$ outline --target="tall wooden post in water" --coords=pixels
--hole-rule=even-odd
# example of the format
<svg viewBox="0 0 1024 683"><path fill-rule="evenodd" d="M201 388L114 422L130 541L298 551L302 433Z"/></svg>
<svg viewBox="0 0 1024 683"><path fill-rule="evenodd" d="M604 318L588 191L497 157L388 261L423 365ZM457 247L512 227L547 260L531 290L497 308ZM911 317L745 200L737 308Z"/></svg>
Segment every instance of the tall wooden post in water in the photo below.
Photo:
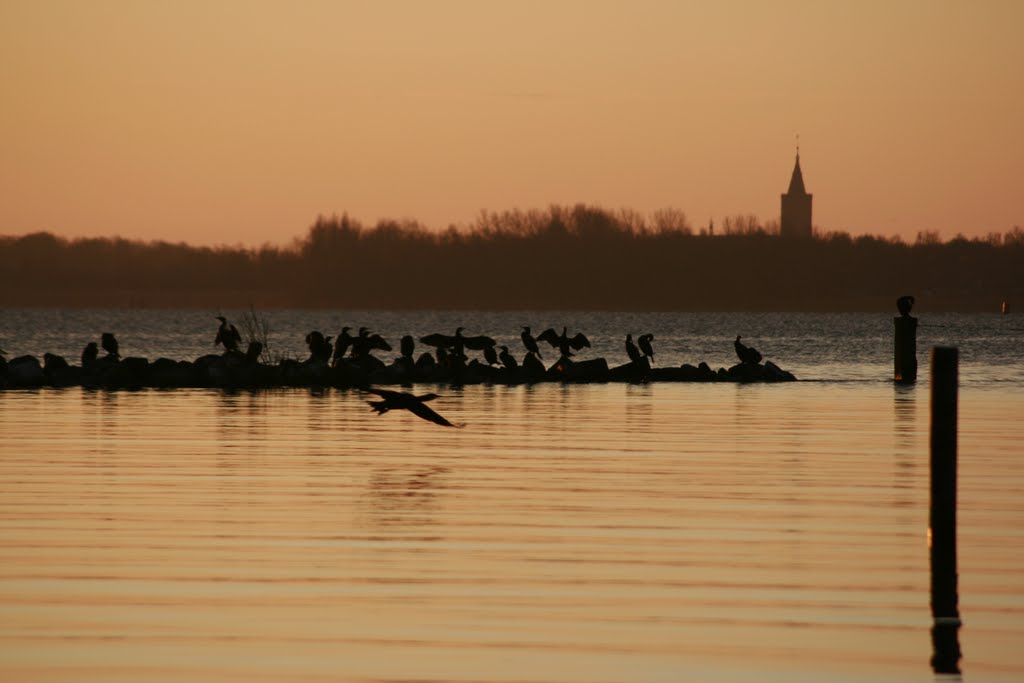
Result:
<svg viewBox="0 0 1024 683"><path fill-rule="evenodd" d="M914 297L908 295L897 298L897 307L900 313L899 317L894 318L894 378L896 382L909 383L915 382L917 373L916 340L917 318L911 316L910 312L914 302Z"/></svg>
<svg viewBox="0 0 1024 683"><path fill-rule="evenodd" d="M960 651L958 633L961 622L959 617L956 530L957 484L957 414L958 392L958 348L934 347L931 358L930 521L929 536L931 575L931 606L933 618L933 650L932 665L935 673L959 673Z"/></svg>

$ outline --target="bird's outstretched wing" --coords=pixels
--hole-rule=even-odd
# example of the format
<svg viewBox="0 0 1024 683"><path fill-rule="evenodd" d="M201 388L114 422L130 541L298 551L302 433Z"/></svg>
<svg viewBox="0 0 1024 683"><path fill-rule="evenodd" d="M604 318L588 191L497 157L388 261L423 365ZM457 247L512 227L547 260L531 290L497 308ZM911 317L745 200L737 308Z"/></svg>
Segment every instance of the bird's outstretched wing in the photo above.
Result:
<svg viewBox="0 0 1024 683"><path fill-rule="evenodd" d="M420 338L419 341L423 344L437 348L448 348L454 346L455 342L455 338L452 336L439 333L435 333Z"/></svg>
<svg viewBox="0 0 1024 683"><path fill-rule="evenodd" d="M493 347L496 345L496 341L490 337L481 335L479 336L463 337L463 343L465 348L473 350L482 350L488 347Z"/></svg>
<svg viewBox="0 0 1024 683"><path fill-rule="evenodd" d="M413 402L408 406L408 410L419 417L425 420L430 421L443 426L456 427L456 425L452 423L422 402Z"/></svg>
<svg viewBox="0 0 1024 683"><path fill-rule="evenodd" d="M392 348L388 342L384 338L377 334L369 335L368 342L370 349L375 349L387 352L392 350Z"/></svg>
<svg viewBox="0 0 1024 683"><path fill-rule="evenodd" d="M574 350L579 350L585 347L589 348L591 344L588 338L583 333L579 333L569 340L569 344Z"/></svg>
<svg viewBox="0 0 1024 683"><path fill-rule="evenodd" d="M535 338L539 341L544 341L554 347L558 347L560 344L560 335L552 328L548 328Z"/></svg>
<svg viewBox="0 0 1024 683"><path fill-rule="evenodd" d="M409 395L402 392L372 388L370 387L362 387L361 390L367 393L371 393L387 400L400 400L404 397L408 397Z"/></svg>
<svg viewBox="0 0 1024 683"><path fill-rule="evenodd" d="M423 419L443 426L454 427L462 427L452 423L427 406L423 402L437 397L432 394L426 394L422 396L416 396L409 393L365 387L363 391L380 396L384 400L377 402L368 402L379 415L392 410L405 409Z"/></svg>

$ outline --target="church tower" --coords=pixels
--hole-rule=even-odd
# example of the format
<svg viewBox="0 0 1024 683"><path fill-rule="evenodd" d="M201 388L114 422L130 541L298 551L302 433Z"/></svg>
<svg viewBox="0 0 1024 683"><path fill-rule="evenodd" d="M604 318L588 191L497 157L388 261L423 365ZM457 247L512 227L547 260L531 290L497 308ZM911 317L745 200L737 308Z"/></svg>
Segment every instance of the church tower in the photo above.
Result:
<svg viewBox="0 0 1024 683"><path fill-rule="evenodd" d="M780 235L784 238L803 238L808 239L812 237L812 195L806 192L801 171L798 147L796 161L787 193L781 195L781 208Z"/></svg>

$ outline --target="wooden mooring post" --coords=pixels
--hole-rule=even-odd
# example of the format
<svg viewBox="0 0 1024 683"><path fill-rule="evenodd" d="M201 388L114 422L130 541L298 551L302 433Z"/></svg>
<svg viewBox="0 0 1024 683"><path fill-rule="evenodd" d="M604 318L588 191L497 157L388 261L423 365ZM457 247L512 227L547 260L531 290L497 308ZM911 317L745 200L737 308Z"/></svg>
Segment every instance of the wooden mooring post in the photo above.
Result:
<svg viewBox="0 0 1024 683"><path fill-rule="evenodd" d="M894 378L896 382L907 383L916 382L917 371L916 340L917 318L907 315L894 318Z"/></svg>
<svg viewBox="0 0 1024 683"><path fill-rule="evenodd" d="M934 347L931 356L930 508L929 527L933 653L932 666L935 673L960 673L959 664L961 657L958 634L961 624L958 605L957 547L956 540L957 472L958 348Z"/></svg>

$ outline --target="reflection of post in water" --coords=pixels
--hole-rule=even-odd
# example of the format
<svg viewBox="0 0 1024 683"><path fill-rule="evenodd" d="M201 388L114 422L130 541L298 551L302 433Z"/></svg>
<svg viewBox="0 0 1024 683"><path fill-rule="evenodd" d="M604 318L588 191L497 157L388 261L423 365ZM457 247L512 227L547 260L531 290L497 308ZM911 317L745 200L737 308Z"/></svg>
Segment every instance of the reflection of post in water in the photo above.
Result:
<svg viewBox="0 0 1024 683"><path fill-rule="evenodd" d="M932 667L935 673L960 673L959 662L961 655L958 634L961 623L959 616L956 535L957 434L958 349L935 347L932 352L930 466L931 475L929 540L930 544L932 628L933 646Z"/></svg>

